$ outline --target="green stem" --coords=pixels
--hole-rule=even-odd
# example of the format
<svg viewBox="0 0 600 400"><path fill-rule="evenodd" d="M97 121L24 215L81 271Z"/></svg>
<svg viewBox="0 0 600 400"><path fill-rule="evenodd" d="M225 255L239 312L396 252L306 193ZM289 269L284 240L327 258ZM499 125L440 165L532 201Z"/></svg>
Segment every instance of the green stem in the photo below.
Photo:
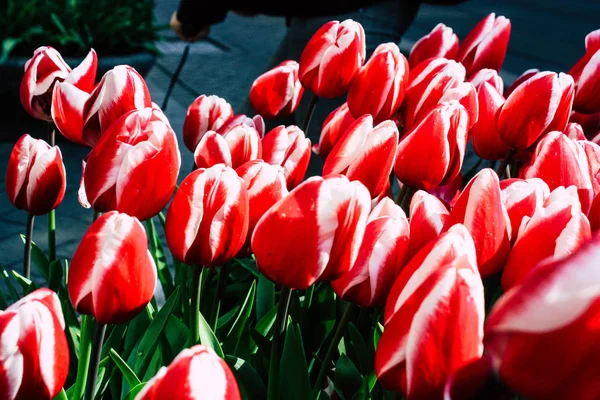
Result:
<svg viewBox="0 0 600 400"><path fill-rule="evenodd" d="M93 222L95 222L101 215L101 213L97 211L94 210L93 217Z"/></svg>
<svg viewBox="0 0 600 400"><path fill-rule="evenodd" d="M86 386L89 365L92 347L91 337L94 327L94 322L93 317L87 315L83 315L82 318L80 335L79 356L76 382L75 383L75 388L73 393L72 400L80 400L83 394L84 389Z"/></svg>
<svg viewBox="0 0 600 400"><path fill-rule="evenodd" d="M100 359L101 355L102 347L104 341L104 337L106 329L106 324L97 323L96 329L93 341L88 375L89 379L87 383L85 398L85 400L93 400L95 392Z"/></svg>
<svg viewBox="0 0 600 400"><path fill-rule="evenodd" d="M54 123L51 119L51 121L48 121L47 126L48 142L51 147L54 147L55 145L55 128Z"/></svg>
<svg viewBox="0 0 600 400"><path fill-rule="evenodd" d="M414 194L416 191L416 189L407 185L404 186L406 186L406 190L402 199L401 203L399 204L407 216L409 216L410 208L410 203Z"/></svg>
<svg viewBox="0 0 600 400"><path fill-rule="evenodd" d="M190 318L193 342L193 344L199 343L200 339L200 294L200 287L203 269L202 265L193 265L192 289L191 299L192 303L190 310Z"/></svg>
<svg viewBox="0 0 600 400"><path fill-rule="evenodd" d="M497 171L497 173L499 177L499 179L503 179L506 176L507 172L507 168L509 167L513 160L514 156L516 152L514 149L509 149L505 157ZM510 175L509 171L508 172Z"/></svg>
<svg viewBox="0 0 600 400"><path fill-rule="evenodd" d="M55 211L53 208L48 214L48 243L49 261L51 262L56 259L56 230Z"/></svg>
<svg viewBox="0 0 600 400"><path fill-rule="evenodd" d="M314 386L313 392L311 398L316 399L323 385L326 374L329 369L329 365L332 360L341 339L345 333L346 329L351 317L354 306L354 303L348 303L342 316L329 347L324 358L321 368Z"/></svg>
<svg viewBox="0 0 600 400"><path fill-rule="evenodd" d="M287 325L287 314L291 298L292 290L284 286L281 290L278 306L275 324L270 358L270 362L268 386L268 400L274 400L278 398L278 377L281 358L281 354L282 340L284 336Z"/></svg>
<svg viewBox="0 0 600 400"><path fill-rule="evenodd" d="M208 316L210 309L207 308L206 299L206 294L211 284L212 284L213 278L216 272L216 268L208 268L208 274L204 276L200 283L201 287L200 292L200 303L202 307Z"/></svg>
<svg viewBox="0 0 600 400"><path fill-rule="evenodd" d="M34 214L28 214L26 229L26 232L24 248L24 274L25 278L30 279L31 263L31 248L33 231L34 221Z"/></svg>
<svg viewBox="0 0 600 400"><path fill-rule="evenodd" d="M397 196L395 200L395 203L400 206L401 205L404 198L405 197L408 186L403 184L399 191Z"/></svg>
<svg viewBox="0 0 600 400"><path fill-rule="evenodd" d="M228 275L229 263L225 263L221 268L219 275L218 285L214 300L212 306L211 314L212 328L216 332L219 315L221 304L222 299Z"/></svg>
<svg viewBox="0 0 600 400"><path fill-rule="evenodd" d="M314 111L318 98L317 94L313 94L308 108L307 113L303 122L303 131L306 137L308 137L308 129L310 125Z"/></svg>
<svg viewBox="0 0 600 400"><path fill-rule="evenodd" d="M68 400L68 398L64 389L64 387L54 398L53 400Z"/></svg>

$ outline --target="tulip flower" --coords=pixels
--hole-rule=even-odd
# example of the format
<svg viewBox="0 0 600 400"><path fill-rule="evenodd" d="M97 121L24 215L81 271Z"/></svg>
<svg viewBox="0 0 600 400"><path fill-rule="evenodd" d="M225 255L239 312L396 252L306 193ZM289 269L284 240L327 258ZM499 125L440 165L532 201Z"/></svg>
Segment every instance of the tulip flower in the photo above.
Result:
<svg viewBox="0 0 600 400"><path fill-rule="evenodd" d="M90 146L94 146L98 141L101 135L119 118L130 111L137 110L153 106L149 91L143 78L134 68L124 65L120 65L107 72L91 93L83 108L83 127L82 138L83 142Z"/></svg>
<svg viewBox="0 0 600 400"><path fill-rule="evenodd" d="M600 228L600 193L594 197L591 208L588 214L588 218L592 232L592 233L596 233Z"/></svg>
<svg viewBox="0 0 600 400"><path fill-rule="evenodd" d="M477 91L481 87L483 83L487 83L493 87L498 93L498 94L502 95L504 88L504 83L502 79L496 70L487 68L485 68L478 71L471 76L468 80L475 88Z"/></svg>
<svg viewBox="0 0 600 400"><path fill-rule="evenodd" d="M319 143L313 146L313 151L324 160L325 160L335 145L345 132L355 120L349 110L347 103L344 103L329 114L325 120L322 127Z"/></svg>
<svg viewBox="0 0 600 400"><path fill-rule="evenodd" d="M400 273L387 300L384 330L377 347L375 358L375 371L379 382L384 388L399 391L408 399L424 399L441 398L447 378L455 371L468 362L481 357L483 352L484 290L477 268L474 245L464 226L457 225L418 253Z"/></svg>
<svg viewBox="0 0 600 400"><path fill-rule="evenodd" d="M226 134L231 130L239 125L243 124L250 127L255 129L261 138L265 136L265 124L263 118L259 115L255 115L252 119L243 114L235 115L226 121L220 128L216 129L216 132L222 135Z"/></svg>
<svg viewBox="0 0 600 400"><path fill-rule="evenodd" d="M378 46L367 62L357 73L352 82L348 95L347 103L350 111L355 118L368 114L372 115L375 122L378 123L390 118L399 108L403 100L409 77L409 71L408 62L395 43L386 43Z"/></svg>
<svg viewBox="0 0 600 400"><path fill-rule="evenodd" d="M526 217L519 230L518 236L506 264L502 277L502 288L507 290L522 282L526 274L543 260L550 257L556 260L564 258L574 252L592 237L589 221L582 212L576 189L573 185L566 189L562 187L555 189L546 200L542 207L538 207L531 217Z"/></svg>
<svg viewBox="0 0 600 400"><path fill-rule="evenodd" d="M52 98L51 112L52 120L61 134L68 140L81 145L88 146L93 146L93 142L87 143L83 137L84 115L84 107L90 96L88 93L67 82L57 82L54 87Z"/></svg>
<svg viewBox="0 0 600 400"><path fill-rule="evenodd" d="M454 372L448 379L444 391L444 400L473 400L477 399L496 400L505 400L515 397L497 378L494 374L492 361L489 356L485 355L481 357L465 364Z"/></svg>
<svg viewBox="0 0 600 400"><path fill-rule="evenodd" d="M525 166L520 173L524 178L539 178L545 181L551 190L561 186L567 187L573 185L577 188L583 212L588 213L594 193L585 151L572 140L560 132L549 132L537 145L529 165Z"/></svg>
<svg viewBox="0 0 600 400"><path fill-rule="evenodd" d="M451 209L456 202L463 188L463 179L461 174L458 174L453 180L445 184L429 190L428 193L433 195L439 199L445 206Z"/></svg>
<svg viewBox="0 0 600 400"><path fill-rule="evenodd" d="M502 198L510 220L512 236L512 241L516 240L519 229L524 218L529 218L535 213L538 208L542 207L545 201L550 194L550 190L547 185L543 180L538 178L524 179L518 179L508 179L500 181L500 186L502 193Z"/></svg>
<svg viewBox="0 0 600 400"><path fill-rule="evenodd" d="M441 232L448 216L449 212L445 205L435 196L419 189L413 196L410 205L410 230L409 253L409 258L412 258L418 251L437 238Z"/></svg>
<svg viewBox="0 0 600 400"><path fill-rule="evenodd" d="M296 126L292 125L287 127L279 126L271 130L262 140L262 159L266 162L272 165L278 165L283 167L288 190L292 189L299 185L303 180L309 164L311 144L310 139L306 138L303 131Z"/></svg>
<svg viewBox="0 0 600 400"><path fill-rule="evenodd" d="M373 128L373 118L369 115L364 115L351 125L334 147L324 164L323 171L324 177L340 174L344 174L351 180L357 180L364 184L371 194L372 199L385 194L395 157L399 134L396 125L391 121L385 121Z"/></svg>
<svg viewBox="0 0 600 400"><path fill-rule="evenodd" d="M221 265L233 258L243 245L247 236L249 221L249 206L248 193L245 183L234 170L221 163L206 169L200 167L185 178L175 195L167 213L165 229L167 243L174 257L189 265L195 264L210 267Z"/></svg>
<svg viewBox="0 0 600 400"><path fill-rule="evenodd" d="M306 289L317 281L324 281L337 279L353 265L357 257L371 205L370 192L359 182L350 182L344 175L325 179L318 177L310 178L291 191L288 195L268 210L258 222L255 228L251 243L259 271L271 280L286 287L296 289Z"/></svg>
<svg viewBox="0 0 600 400"><path fill-rule="evenodd" d="M497 131L505 145L515 150L525 150L535 143L538 139L553 130L561 131L566 127L571 109L573 98L573 81L570 76L562 73L558 74L546 71L535 75L516 87L504 103L497 115Z"/></svg>
<svg viewBox="0 0 600 400"><path fill-rule="evenodd" d="M518 77L513 82L506 90L504 93L505 98L509 97L512 92L519 86L530 78L540 73L540 70L533 68L534 69L529 69L524 72Z"/></svg>
<svg viewBox="0 0 600 400"><path fill-rule="evenodd" d="M268 209L288 194L283 167L279 166L271 165L261 160L254 160L246 163L239 167L236 171L238 175L244 182L248 191L249 207L249 218L248 239L250 238L257 222Z"/></svg>
<svg viewBox="0 0 600 400"><path fill-rule="evenodd" d="M298 75L303 87L307 88L319 97L330 98L337 97L347 92L354 77L359 68L363 65L366 54L364 30L360 23L348 19L342 22L331 21L322 26L311 38L304 49L300 58Z"/></svg>
<svg viewBox="0 0 600 400"><path fill-rule="evenodd" d="M569 122L566 127L563 133L568 137L573 140L581 140L586 141L587 139L585 135L584 131L582 127L579 123L575 122Z"/></svg>
<svg viewBox="0 0 600 400"><path fill-rule="evenodd" d="M510 20L502 16L496 17L495 13L491 13L477 24L460 45L456 59L464 65L469 76L484 68L490 68L499 71L503 63L506 53L510 36L511 28Z"/></svg>
<svg viewBox="0 0 600 400"><path fill-rule="evenodd" d="M494 368L499 377L510 389L524 398L539 399L594 399L600 397L600 389L597 378L600 373L600 367L596 361L600 356L600 346L598 342L600 313L598 261L600 254L600 240L598 236L566 259L539 265L524 278L523 282L502 296L495 305L486 322L484 345L493 361Z"/></svg>
<svg viewBox="0 0 600 400"><path fill-rule="evenodd" d="M54 209L62 202L66 188L66 174L61 152L58 147L51 147L44 141L40 139L35 139L25 133L17 142L11 152L6 173L6 192L11 203L19 209L25 210L32 215L43 215Z"/></svg>
<svg viewBox="0 0 600 400"><path fill-rule="evenodd" d="M195 99L189 107L186 114L183 127L183 139L184 143L189 150L194 152L198 144L204 135L209 131L216 131L224 125L234 114L232 106L226 100L214 95L207 96L201 95Z"/></svg>
<svg viewBox="0 0 600 400"><path fill-rule="evenodd" d="M221 163L233 168L236 168L249 161L261 158L262 152L261 140L257 131L253 128L244 124L240 124L222 136L214 131L210 131L205 134L196 147L194 154L195 165L199 168L208 168L214 165Z"/></svg>
<svg viewBox="0 0 600 400"><path fill-rule="evenodd" d="M69 371L69 349L65 333L65 323L59 298L54 292L45 288L34 291L0 312L0 398L8 400L53 399L60 392L64 385Z"/></svg>
<svg viewBox="0 0 600 400"><path fill-rule="evenodd" d="M137 218L114 211L102 215L90 226L73 255L68 274L68 290L71 301L79 313L93 316L100 324L112 324L128 322L146 307L152 298L155 290L157 275L155 263L148 249L148 241L145 230Z"/></svg>
<svg viewBox="0 0 600 400"><path fill-rule="evenodd" d="M295 112L300 102L304 90L298 78L298 73L299 65L296 61L290 60L286 60L260 76L254 81L250 90L249 98L253 108L259 114L266 118L270 118L289 116Z"/></svg>
<svg viewBox="0 0 600 400"><path fill-rule="evenodd" d="M468 117L466 109L458 102L454 102L440 104L429 113L412 131L405 135L398 145L394 169L395 176L403 183L417 189L428 190L452 181L460 172L465 152L468 133Z"/></svg>
<svg viewBox="0 0 600 400"><path fill-rule="evenodd" d="M445 230L458 223L464 224L473 238L477 255L477 264L480 274L484 278L497 272L502 268L510 250L511 222L503 202L498 177L492 169L487 168L482 170L471 179L457 200L445 223Z"/></svg>
<svg viewBox="0 0 600 400"><path fill-rule="evenodd" d="M238 386L234 376L226 362L220 358L212 349L203 345L197 345L181 351L168 367L162 367L157 373L144 387L134 399L139 400L158 400L170 398L181 400L196 400L200 398L213 400L237 400L241 399Z"/></svg>
<svg viewBox="0 0 600 400"><path fill-rule="evenodd" d="M474 151L480 158L492 160L503 160L506 156L509 150L500 137L496 128L496 116L497 112L502 106L505 100L502 96L493 86L485 81L479 88L477 93L479 110L479 114L477 122L470 131Z"/></svg>
<svg viewBox="0 0 600 400"><path fill-rule="evenodd" d="M97 55L92 48L81 64L72 70L63 59L58 51L51 47L42 46L35 50L32 58L25 63L25 71L20 88L20 97L21 103L28 114L35 118L52 122L51 108L53 91L56 83L66 81L88 94L94 87L97 65Z"/></svg>
<svg viewBox="0 0 600 400"><path fill-rule="evenodd" d="M409 59L409 64L412 69L422 62L431 58L439 58L454 59L458 52L459 44L459 40L457 36L450 27L448 27L441 22L433 28L431 32L419 39L413 46L410 52Z"/></svg>
<svg viewBox="0 0 600 400"><path fill-rule="evenodd" d="M393 283L407 259L409 234L409 226L405 213L391 199L386 197L381 200L373 209L368 218L364 234L357 258L353 266L344 274L332 283L332 288L343 300L350 301L357 304L361 307L383 306Z"/></svg>
<svg viewBox="0 0 600 400"><path fill-rule="evenodd" d="M586 138L590 138L590 140L598 144L600 143L600 112L595 113L591 114L585 114L574 111L571 114L569 121L580 124L585 134Z"/></svg>
<svg viewBox="0 0 600 400"><path fill-rule="evenodd" d="M586 53L575 65L568 73L573 76L575 83L575 95L573 107L578 111L589 114L600 112L600 28L588 34L585 41L586 49Z"/></svg>
<svg viewBox="0 0 600 400"><path fill-rule="evenodd" d="M117 120L104 134L88 156L83 177L87 200L96 211L103 212L114 210L134 216L141 220L147 219L157 214L166 206L174 191L181 162L176 136L161 111L149 108L139 110L132 110Z"/></svg>
<svg viewBox="0 0 600 400"><path fill-rule="evenodd" d="M581 155L584 157L582 157L588 166L588 171L590 179L592 185L593 193L594 197L600 193L600 145L590 141L584 139L580 140L577 140L576 143L582 150Z"/></svg>

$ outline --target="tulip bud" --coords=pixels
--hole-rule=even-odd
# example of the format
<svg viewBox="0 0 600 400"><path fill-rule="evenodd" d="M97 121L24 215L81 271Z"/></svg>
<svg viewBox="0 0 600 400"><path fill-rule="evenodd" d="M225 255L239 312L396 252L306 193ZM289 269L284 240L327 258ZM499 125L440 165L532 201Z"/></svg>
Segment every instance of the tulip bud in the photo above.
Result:
<svg viewBox="0 0 600 400"><path fill-rule="evenodd" d="M40 139L34 139L26 133L15 144L9 158L6 174L6 192L11 203L19 209L24 210L33 215L43 215L54 209L62 202L66 188L66 173L59 147L51 147L44 141Z"/></svg>
<svg viewBox="0 0 600 400"><path fill-rule="evenodd" d="M521 171L521 176L525 178L539 178L545 181L551 191L560 186L567 187L573 185L577 188L583 213L588 213L593 197L593 188L585 151L572 140L560 132L549 132L537 145L529 165L524 167Z"/></svg>
<svg viewBox="0 0 600 400"><path fill-rule="evenodd" d="M95 210L101 212L116 210L144 220L156 215L166 206L174 191L181 162L176 136L172 129L165 121L163 112L150 108L131 111L121 117L105 132L88 157L83 176L86 196L88 201Z"/></svg>
<svg viewBox="0 0 600 400"><path fill-rule="evenodd" d="M502 296L495 305L486 322L484 345L492 359L495 372L504 383L514 392L525 398L538 399L594 399L600 397L600 389L596 378L600 372L598 365L595 361L600 357L597 322L600 318L598 259L600 255L600 238L596 238L564 260L544 263L533 269L520 284Z"/></svg>
<svg viewBox="0 0 600 400"><path fill-rule="evenodd" d="M298 78L298 73L299 65L296 61L290 60L286 60L260 76L254 81L250 90L249 98L253 108L259 114L268 119L274 118L278 116L283 117L291 115L296 111L302 96L304 90Z"/></svg>
<svg viewBox="0 0 600 400"><path fill-rule="evenodd" d="M586 37L586 53L575 65L568 73L573 76L575 82L575 97L573 107L578 111L589 114L592 113L600 112L600 29L590 32Z"/></svg>
<svg viewBox="0 0 600 400"><path fill-rule="evenodd" d="M129 111L152 107L152 103L149 91L143 78L134 68L126 65L119 65L106 73L90 95L84 106L83 113L83 127L82 138L84 142L90 146L94 146L104 132L118 119Z"/></svg>
<svg viewBox="0 0 600 400"><path fill-rule="evenodd" d="M590 179L592 186L594 197L600 192L600 145L584 139L575 141L578 147L582 150L580 154L588 166L587 170L589 174Z"/></svg>
<svg viewBox="0 0 600 400"><path fill-rule="evenodd" d="M350 182L344 175L325 179L318 177L310 178L291 191L288 195L269 209L257 223L251 242L259 271L273 281L287 287L297 289L306 289L315 282L337 279L354 264L364 232L367 218L371 207L370 196L367 189L359 182Z"/></svg>
<svg viewBox="0 0 600 400"><path fill-rule="evenodd" d="M45 288L34 291L0 312L0 398L9 400L52 399L59 393L65 383L69 368L69 349L65 333L65 323L59 299L54 292Z"/></svg>
<svg viewBox="0 0 600 400"><path fill-rule="evenodd" d="M409 59L409 64L412 69L422 62L431 58L439 58L454 59L458 52L459 44L459 40L457 36L450 27L448 27L441 22L433 28L431 32L419 39L413 46L410 52Z"/></svg>
<svg viewBox="0 0 600 400"><path fill-rule="evenodd" d="M375 371L379 382L384 388L399 391L408 399L426 399L441 398L448 377L466 363L481 356L483 352L484 291L482 282L477 269L473 244L465 228L458 225L442 236L434 243L420 251L400 273L387 300L384 330L377 347L375 358Z"/></svg>
<svg viewBox="0 0 600 400"><path fill-rule="evenodd" d="M196 147L194 154L195 163L198 168L208 168L214 165L221 163L233 168L237 168L247 162L261 158L262 152L262 147L260 137L257 131L253 128L244 124L241 124L232 129L223 136L212 131L207 132L200 141Z"/></svg>
<svg viewBox="0 0 600 400"><path fill-rule="evenodd" d="M477 255L477 264L480 274L484 278L497 272L502 268L510 250L511 224L506 208L503 202L498 177L492 169L486 168L473 177L457 200L446 221L444 230L458 223L464 224L473 238Z"/></svg>
<svg viewBox="0 0 600 400"><path fill-rule="evenodd" d="M167 243L174 257L188 265L197 264L210 267L221 265L233 258L243 245L247 235L249 222L249 207L248 192L244 182L234 170L220 163L207 169L201 168L193 172L185 178L175 195L167 213L165 229Z"/></svg>
<svg viewBox="0 0 600 400"><path fill-rule="evenodd" d="M478 23L462 42L460 46L456 59L464 65L469 76L484 68L490 68L499 71L503 63L506 53L510 36L511 28L510 20L502 16L496 17L495 13L491 13Z"/></svg>
<svg viewBox="0 0 600 400"><path fill-rule="evenodd" d="M364 30L360 23L348 19L342 22L331 21L322 26L311 38L304 49L300 59L298 76L303 86L309 89L317 96L327 98L335 98L347 92L354 77L359 68L363 65L366 54Z"/></svg>
<svg viewBox="0 0 600 400"><path fill-rule="evenodd" d="M104 324L124 323L129 321L145 308L152 298L155 290L157 276L155 263L148 249L148 241L145 230L137 218L113 210L101 216L90 226L73 255L68 274L68 290L71 301L78 312L95 317L98 322Z"/></svg>
<svg viewBox="0 0 600 400"><path fill-rule="evenodd" d="M564 134L569 138L573 140L579 140L586 141L587 139L584 132L582 127L579 123L575 122L569 122L566 127L564 131Z"/></svg>
<svg viewBox="0 0 600 400"><path fill-rule="evenodd" d="M540 73L541 72L537 69L533 68L534 69L529 69L524 72L518 77L515 80L508 88L505 92L504 95L505 98L508 98L513 91L519 86L526 81L532 77Z"/></svg>
<svg viewBox="0 0 600 400"><path fill-rule="evenodd" d="M535 143L538 139L553 130L562 131L566 126L571 109L573 98L573 81L570 76L562 73L558 74L546 71L535 75L516 87L500 109L497 116L497 130L503 142L510 148L518 150L525 150Z"/></svg>
<svg viewBox="0 0 600 400"><path fill-rule="evenodd" d="M381 200L370 213L356 261L349 271L344 274L338 279L332 282L332 288L342 299L356 303L361 307L383 306L393 283L407 259L409 232L408 220L400 207L395 204L391 199L386 197Z"/></svg>
<svg viewBox="0 0 600 400"><path fill-rule="evenodd" d="M585 134L586 138L591 138L590 140L600 145L600 112L592 114L585 114L574 111L571 114L569 121L580 124Z"/></svg>
<svg viewBox="0 0 600 400"><path fill-rule="evenodd" d="M323 124L319 144L313 146L313 151L324 160L325 160L335 145L345 132L355 120L349 110L347 103L344 103L329 114Z"/></svg>
<svg viewBox="0 0 600 400"><path fill-rule="evenodd" d="M535 178L527 179L518 179L508 179L500 181L503 202L505 206L511 223L512 241L516 240L519 229L524 218L530 218L538 208L542 207L546 199L550 193L548 186L542 179Z"/></svg>
<svg viewBox="0 0 600 400"><path fill-rule="evenodd" d="M347 104L353 116L358 118L366 114L372 115L376 124L390 118L400 108L409 78L409 69L407 60L400 52L398 46L394 43L386 43L378 46L367 62L357 73L352 82L348 95Z"/></svg>
<svg viewBox="0 0 600 400"><path fill-rule="evenodd" d="M220 358L212 349L203 345L196 345L180 352L168 367L162 367L157 373L144 387L134 399L139 400L160 400L170 398L180 400L196 400L200 398L215 400L241 400L238 386L234 376L226 362Z"/></svg>
<svg viewBox="0 0 600 400"><path fill-rule="evenodd" d="M496 116L497 112L502 106L505 100L499 92L486 82L483 82L478 91L478 95L479 117L477 123L473 126L470 132L474 151L480 158L492 160L503 160L509 150L500 137L496 128Z"/></svg>
<svg viewBox="0 0 600 400"><path fill-rule="evenodd" d="M75 143L86 146L92 146L92 143L86 143L83 137L84 115L84 107L90 96L88 93L67 82L57 82L54 88L52 99L51 114L54 123L61 134L67 139Z"/></svg>
<svg viewBox="0 0 600 400"><path fill-rule="evenodd" d="M522 282L526 274L543 260L550 257L556 260L564 258L577 250L580 246L591 238L591 231L589 221L581 211L581 207L575 186L570 186L569 188L559 187L552 192L542 207L538 208L530 218L526 216L519 230L517 239L508 259L502 277L502 288L507 290Z"/></svg>
<svg viewBox="0 0 600 400"><path fill-rule="evenodd" d="M259 115L255 115L252 119L243 114L239 115L236 115L227 120L220 128L216 129L216 132L222 135L226 134L231 130L239 125L243 124L250 127L255 129L261 138L265 136L265 124L263 118Z"/></svg>
<svg viewBox="0 0 600 400"><path fill-rule="evenodd" d="M194 152L199 142L208 131L216 131L224 125L234 114L232 106L226 100L214 95L207 96L201 95L195 99L189 107L186 114L183 127L183 137L184 143L189 150Z"/></svg>
<svg viewBox="0 0 600 400"><path fill-rule="evenodd" d="M303 180L309 164L311 144L310 139L306 138L303 131L294 125L286 127L282 125L271 130L262 140L262 159L266 162L272 165L278 165L283 167L288 190L292 189L299 185Z"/></svg>
<svg viewBox="0 0 600 400"><path fill-rule="evenodd" d="M466 148L468 133L468 115L464 107L457 102L441 104L435 108L411 131L399 143L395 161L394 172L397 178L404 184L417 189L428 190L452 181L460 172Z"/></svg>
<svg viewBox="0 0 600 400"><path fill-rule="evenodd" d="M53 91L56 82L61 82L65 81L88 93L93 90L97 66L97 57L93 48L79 66L72 70L65 62L58 51L51 47L42 46L35 50L32 58L25 63L25 73L21 82L20 91L20 98L22 106L32 117L43 120L52 121L51 108Z"/></svg>
<svg viewBox="0 0 600 400"><path fill-rule="evenodd" d="M448 209L445 206L437 197L419 189L413 196L410 205L410 234L409 259L413 257L418 251L437 238L442 230L449 213Z"/></svg>
<svg viewBox="0 0 600 400"><path fill-rule="evenodd" d="M478 71L471 76L468 80L475 88L477 91L484 84L482 83L487 83L493 87L501 96L504 90L504 83L497 71L493 69L486 68Z"/></svg>

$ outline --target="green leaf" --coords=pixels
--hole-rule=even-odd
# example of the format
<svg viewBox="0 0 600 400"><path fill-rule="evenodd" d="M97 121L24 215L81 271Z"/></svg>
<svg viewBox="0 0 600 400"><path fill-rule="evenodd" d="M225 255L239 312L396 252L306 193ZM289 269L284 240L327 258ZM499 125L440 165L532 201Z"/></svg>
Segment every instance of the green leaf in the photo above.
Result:
<svg viewBox="0 0 600 400"><path fill-rule="evenodd" d="M32 292L37 289L37 287L31 280L26 278L20 274L13 270L12 273L16 281L20 284L23 289L25 294L28 294Z"/></svg>
<svg viewBox="0 0 600 400"><path fill-rule="evenodd" d="M47 282L50 277L50 262L44 252L32 241L31 248L31 260L33 264L44 278ZM23 243L25 243L25 236L20 234Z"/></svg>
<svg viewBox="0 0 600 400"><path fill-rule="evenodd" d="M141 383L132 388L127 394L125 398L125 400L134 400L139 393L140 393L147 383L148 382L144 382L142 383Z"/></svg>
<svg viewBox="0 0 600 400"><path fill-rule="evenodd" d="M130 386L133 387L141 383L138 377L122 358L119 355L113 348L110 348L109 353L110 356L115 363L117 367L120 370Z"/></svg>
<svg viewBox="0 0 600 400"><path fill-rule="evenodd" d="M267 393L265 385L263 381L254 368L249 363L242 359L234 356L226 355L225 360L231 369L240 387L242 394L242 398L250 400L262 400L266 398Z"/></svg>
<svg viewBox="0 0 600 400"><path fill-rule="evenodd" d="M0 56L0 65L4 63L5 63L13 49L20 43L22 39L21 38L7 37L2 41Z"/></svg>
<svg viewBox="0 0 600 400"><path fill-rule="evenodd" d="M241 308L240 312L231 328L227 334L223 346L229 354L237 355L237 351L240 340L253 309L254 301L256 290L256 281L253 282Z"/></svg>
<svg viewBox="0 0 600 400"><path fill-rule="evenodd" d="M244 268L252 274L256 278L260 277L259 276L258 268L257 268L255 260L253 258L249 258L239 259L235 258L234 261L241 265Z"/></svg>
<svg viewBox="0 0 600 400"><path fill-rule="evenodd" d="M10 293L11 299L13 303L20 299L20 297L13 284L8 273L8 272L4 266L0 265L1 271L1 275Z"/></svg>
<svg viewBox="0 0 600 400"><path fill-rule="evenodd" d="M348 326L348 330L351 346L358 362L358 366L361 372L368 373L373 370L374 366L373 365L374 356L369 348L360 332L354 324L351 321Z"/></svg>
<svg viewBox="0 0 600 400"><path fill-rule="evenodd" d="M334 385L336 392L341 395L343 399L351 399L363 384L362 376L356 367L346 355L341 355L338 360L335 368Z"/></svg>
<svg viewBox="0 0 600 400"><path fill-rule="evenodd" d="M279 373L279 398L289 400L305 400L310 398L311 389L300 327L288 318L288 327L285 338L285 342L281 358L280 370L286 373Z"/></svg>
<svg viewBox="0 0 600 400"><path fill-rule="evenodd" d="M161 241L159 237L152 218L146 221L146 228L148 232L149 244L149 250L156 264L158 277L166 297L170 297L174 289L173 280L167 264L165 253Z"/></svg>
<svg viewBox="0 0 600 400"><path fill-rule="evenodd" d="M211 348L222 358L224 358L224 354L221 346L217 338L209 325L202 314L200 312L199 316L200 334L200 343L206 346Z"/></svg>
<svg viewBox="0 0 600 400"><path fill-rule="evenodd" d="M127 329L122 355L128 357L127 360L129 366L135 365L136 355L135 350L139 344L143 335L147 330L150 324L149 316L145 312L141 312L127 325Z"/></svg>
<svg viewBox="0 0 600 400"><path fill-rule="evenodd" d="M261 274L258 278L257 294L256 299L256 318L260 321L269 311L273 309L275 302L275 284L263 275Z"/></svg>
<svg viewBox="0 0 600 400"><path fill-rule="evenodd" d="M58 293L62 286L63 274L62 263L57 259L50 263L49 270L48 287L52 290Z"/></svg>
<svg viewBox="0 0 600 400"><path fill-rule="evenodd" d="M236 306L218 319L217 324L217 332L222 329L226 329L229 325L233 323L234 319L239 312L240 311L240 307L241 306L237 305Z"/></svg>
<svg viewBox="0 0 600 400"><path fill-rule="evenodd" d="M189 328L179 319L172 315L171 315L166 326L165 331L165 336L173 354L177 355L180 351L189 346L191 342L191 332Z"/></svg>
<svg viewBox="0 0 600 400"><path fill-rule="evenodd" d="M269 354L270 341L266 338L270 335L267 334L271 331L276 319L277 310L278 306L276 304L256 325L254 329L249 332L255 344L250 346L250 354L256 353L259 348L267 355Z"/></svg>
<svg viewBox="0 0 600 400"><path fill-rule="evenodd" d="M378 322L377 321L373 334L373 344L375 349L377 349L378 344L384 329L382 324Z"/></svg>

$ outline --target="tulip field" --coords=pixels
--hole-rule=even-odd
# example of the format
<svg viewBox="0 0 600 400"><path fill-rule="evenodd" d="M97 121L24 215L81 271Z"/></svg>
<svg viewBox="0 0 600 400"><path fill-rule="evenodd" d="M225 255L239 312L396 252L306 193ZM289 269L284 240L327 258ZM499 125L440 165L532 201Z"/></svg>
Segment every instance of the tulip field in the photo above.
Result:
<svg viewBox="0 0 600 400"><path fill-rule="evenodd" d="M450 27L440 24L415 43L407 58L394 43L383 43L367 58L363 26L352 20L328 22L315 33L298 60L287 60L255 79L248 96L257 116L238 115L227 101L214 94L199 96L189 107L182 132L175 132L138 71L123 64L96 78L98 56L94 50L73 70L53 47L40 47L26 64L19 98L31 117L48 122L48 141L25 134L16 142L8 161L5 190L12 204L23 212L23 267L2 270L0 301L0 400L49 399L207 400L518 399L600 399L600 174L600 29L581 39L581 59L567 72L528 70L507 88L499 74L510 38L511 21L491 13L460 40ZM56 237L61 231L53 213L66 194L66 173L56 135L91 149L83 161L78 203L89 211L89 227L69 260L56 258ZM331 112L321 127L309 124L318 99L344 96L347 102ZM300 124L267 129L266 120L293 115ZM48 246L36 246L33 225L47 226ZM313 157L324 160L321 176L306 176ZM193 153L194 169L181 168L181 151ZM296 115L302 96L311 96L308 115ZM31 277L34 269L43 282Z"/></svg>

